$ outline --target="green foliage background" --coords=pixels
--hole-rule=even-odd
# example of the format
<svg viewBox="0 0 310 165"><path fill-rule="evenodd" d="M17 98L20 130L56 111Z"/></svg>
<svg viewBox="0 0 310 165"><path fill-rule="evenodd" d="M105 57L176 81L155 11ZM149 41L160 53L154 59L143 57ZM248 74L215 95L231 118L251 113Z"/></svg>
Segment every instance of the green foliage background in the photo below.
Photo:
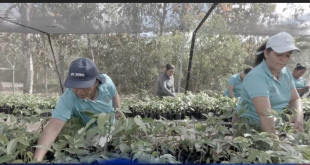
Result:
<svg viewBox="0 0 310 165"><path fill-rule="evenodd" d="M29 15L30 19L36 15L42 15L46 12L48 17L62 17L71 11L70 19L81 19L88 23L102 18L102 14L113 13L110 18L123 19L131 18L125 31L133 31L128 33L92 34L55 34L51 35L56 57L62 80L64 82L70 62L74 59L80 57L87 57L93 59L101 72L108 74L113 80L120 94L127 94L138 93L144 90L153 93L156 88L156 81L159 74L163 71L166 64L171 63L176 66L175 80L177 89L179 76L182 78L181 86L182 90L185 86L192 33L204 16L210 4L198 3L178 4L174 3L158 4L154 3L144 4L107 4L103 7L98 4L39 4L32 6L33 12ZM223 92L227 82L228 77L239 72L246 67L253 64L255 49L269 37L256 32L262 29L271 31L291 26L295 28L304 21L295 18L303 12L299 6L288 5L286 9L291 11L288 18L284 19L280 13L275 14L276 5L271 3L238 3L228 4L219 4L197 33L191 72L190 91L195 92L210 90L219 92ZM30 50L34 67L33 71L34 93L44 93L59 92L57 76L51 53L46 36L39 34L30 34ZM15 80L16 82L25 84L27 79L30 75L27 71L25 61L29 60L22 48L22 34L12 33L0 33L0 67L11 67L6 58L16 65ZM293 70L297 61L309 67L309 39L305 37L296 37L297 44L304 52L300 55L293 56L288 68ZM182 40L183 36L182 29L185 33L185 42L182 75L179 74ZM0 71L1 81L12 82L12 71ZM151 33L142 33L145 25L141 25L142 20L147 20L152 28ZM279 23L284 20L295 20L295 22L285 25ZM309 80L309 73L306 73L305 78ZM90 12L81 14L81 10ZM243 32L250 30L247 34ZM166 12L171 12L169 16Z"/></svg>

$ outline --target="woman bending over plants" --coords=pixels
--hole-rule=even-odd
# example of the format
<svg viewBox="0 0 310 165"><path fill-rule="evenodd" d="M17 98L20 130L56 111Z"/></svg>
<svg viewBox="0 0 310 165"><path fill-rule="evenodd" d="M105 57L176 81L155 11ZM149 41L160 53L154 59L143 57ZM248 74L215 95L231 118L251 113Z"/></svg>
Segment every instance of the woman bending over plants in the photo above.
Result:
<svg viewBox="0 0 310 165"><path fill-rule="evenodd" d="M270 109L274 110L280 114L289 103L290 108L297 110L297 115L293 118L292 122L294 122L294 129L303 132L303 124L304 120L303 113L302 102L295 87L292 75L286 66L293 52L295 51L302 52L295 46L293 37L289 34L285 32L281 32L269 38L268 42L262 45L258 50L255 62L255 67L244 79L241 92L241 96L237 104L237 112L240 118L246 118L250 126L255 128L260 128L261 131L276 134L274 119L270 117Z"/></svg>
<svg viewBox="0 0 310 165"><path fill-rule="evenodd" d="M306 79L305 79L302 77L306 71L307 69L306 67L301 65L302 64L297 63L297 65L294 70L292 76L293 74L293 79L295 84L296 90L297 88L298 93L300 96L301 97L306 93L309 91L309 86L307 86Z"/></svg>
<svg viewBox="0 0 310 165"><path fill-rule="evenodd" d="M157 91L156 95L161 97L166 96L170 96L175 97L174 79L173 75L175 71L175 66L168 63L166 66L166 68L165 72L161 74L159 78L157 87Z"/></svg>
<svg viewBox="0 0 310 165"><path fill-rule="evenodd" d="M120 100L114 84L110 77L105 74L100 74L97 69L96 65L90 59L86 58L78 58L71 63L69 69L68 76L64 84L65 87L67 88L60 98L52 114L52 116L44 130L38 142L38 145L42 145L50 148L52 144L61 131L65 124L70 118L75 117L80 117L85 125L87 123L91 120L91 117L83 113L83 109L97 114L102 113L111 113L115 112L115 108L120 108ZM47 151L47 149L37 148L34 155L34 159L38 161L42 161ZM124 118L124 114L118 110L116 113L116 119L120 118L120 117ZM98 140L99 145L104 144L107 138L103 137ZM114 117L112 120L106 122L114 123ZM96 140L97 142L97 137L95 137L91 140Z"/></svg>
<svg viewBox="0 0 310 165"><path fill-rule="evenodd" d="M224 93L224 96L227 96L231 98L240 97L240 95L242 83L245 77L252 69L252 67L250 67L245 69L241 72L237 74L231 76L228 80L228 85Z"/></svg>

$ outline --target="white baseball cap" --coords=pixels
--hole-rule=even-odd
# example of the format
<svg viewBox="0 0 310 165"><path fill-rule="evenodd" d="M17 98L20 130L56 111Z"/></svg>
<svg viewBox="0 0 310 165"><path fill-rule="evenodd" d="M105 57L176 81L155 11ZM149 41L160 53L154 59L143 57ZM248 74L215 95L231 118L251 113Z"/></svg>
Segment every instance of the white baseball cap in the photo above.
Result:
<svg viewBox="0 0 310 165"><path fill-rule="evenodd" d="M295 46L294 41L294 39L289 33L285 32L281 32L277 34L270 37L266 45L266 49L268 48L272 48L275 52L280 53L284 53L290 51L294 51L301 52L301 50ZM257 55L261 54L264 51L259 51L261 52L257 52Z"/></svg>

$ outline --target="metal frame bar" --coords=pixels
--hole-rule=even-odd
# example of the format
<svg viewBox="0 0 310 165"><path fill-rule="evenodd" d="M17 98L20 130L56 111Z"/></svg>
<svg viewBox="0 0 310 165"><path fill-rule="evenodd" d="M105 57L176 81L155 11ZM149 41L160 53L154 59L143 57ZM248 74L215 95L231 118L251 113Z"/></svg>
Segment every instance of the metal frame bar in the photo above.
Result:
<svg viewBox="0 0 310 165"><path fill-rule="evenodd" d="M187 93L189 85L190 75L191 67L193 56L195 44L195 37L197 32L202 25L209 16L213 10L214 10L218 3L213 3L213 4L208 11L204 17L194 31L192 37L191 47L190 51L190 55L188 67L187 77L185 89L185 93Z"/></svg>
<svg viewBox="0 0 310 165"><path fill-rule="evenodd" d="M12 71L13 75L12 80L12 84L13 94L15 94L15 84L14 86L15 82L15 78L14 74L15 68L14 67L12 68L0 68L0 71ZM0 83L2 83L1 81Z"/></svg>
<svg viewBox="0 0 310 165"><path fill-rule="evenodd" d="M12 70L12 71L16 69L10 68L0 68L0 70Z"/></svg>
<svg viewBox="0 0 310 165"><path fill-rule="evenodd" d="M55 65L57 74L58 74L59 81L61 88L62 94L64 91L60 75L57 65L55 56L53 48L51 41L50 34L46 32L30 27L24 25L13 21L7 19L2 17L0 17L0 19L7 21L20 26L34 30L44 34L47 35L49 43L52 53L54 60Z"/></svg>
<svg viewBox="0 0 310 165"><path fill-rule="evenodd" d="M53 55L55 65L59 80L59 83L61 87L62 92L63 94L64 90L62 84L61 78L60 75L56 61L55 54L54 56L54 52L51 40L50 35L49 33L46 34L48 37L49 44Z"/></svg>

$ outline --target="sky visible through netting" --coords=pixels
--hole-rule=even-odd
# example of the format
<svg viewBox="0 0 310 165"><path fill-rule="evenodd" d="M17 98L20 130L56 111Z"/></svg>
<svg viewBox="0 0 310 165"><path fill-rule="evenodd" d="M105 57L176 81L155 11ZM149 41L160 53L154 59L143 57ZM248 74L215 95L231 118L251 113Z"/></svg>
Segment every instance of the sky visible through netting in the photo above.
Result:
<svg viewBox="0 0 310 165"><path fill-rule="evenodd" d="M63 82L66 76L69 63L75 58L85 56L93 59L101 71L106 73L112 77L120 93L133 93L142 90L152 91L159 73L163 70L166 63L173 63L177 67L175 75L176 86L184 90L186 78L192 34L213 3L123 3L119 4L97 3L92 4L48 3L29 4L21 3L1 3L0 8L0 35L1 49L0 62L2 88L11 93L13 77L17 91L33 86L32 93L55 93L59 92L58 78L48 39L44 33L50 34L58 68ZM191 73L190 90L195 92L207 90L223 91L228 77L253 63L255 50L270 36L282 31L286 31L295 37L296 43L303 52L293 57L288 66L292 72L297 62L309 67L310 54L309 50L310 32L310 9L309 3L300 4L292 3L277 4L265 3L258 4L246 3L219 3L200 29L196 35L193 63ZM303 76L309 81L309 71ZM14 73L9 69L14 66ZM181 48L184 39L184 49Z"/></svg>

